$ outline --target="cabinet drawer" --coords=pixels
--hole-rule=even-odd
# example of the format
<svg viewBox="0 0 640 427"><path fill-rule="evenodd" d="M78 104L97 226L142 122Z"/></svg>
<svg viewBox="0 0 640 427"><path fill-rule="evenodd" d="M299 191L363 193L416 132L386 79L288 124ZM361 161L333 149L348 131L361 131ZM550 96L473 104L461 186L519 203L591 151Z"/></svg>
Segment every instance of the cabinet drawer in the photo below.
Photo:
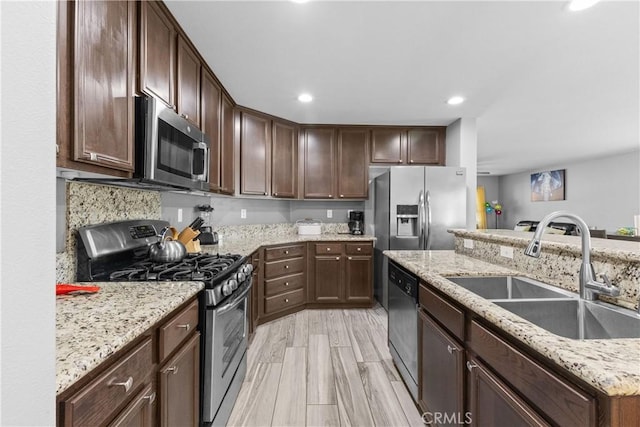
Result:
<svg viewBox="0 0 640 427"><path fill-rule="evenodd" d="M300 257L304 255L304 245L293 245L289 246L281 246L269 248L265 248L265 260L270 261L282 259L287 258L291 258Z"/></svg>
<svg viewBox="0 0 640 427"><path fill-rule="evenodd" d="M347 255L371 255L373 247L371 243L346 243L345 246L345 251Z"/></svg>
<svg viewBox="0 0 640 427"><path fill-rule="evenodd" d="M265 314L270 314L293 307L298 306L304 303L304 289L298 289L286 293L270 297L265 298Z"/></svg>
<svg viewBox="0 0 640 427"><path fill-rule="evenodd" d="M107 417L111 414L113 410L132 398L134 394L144 383L145 378L149 375L153 367L152 352L152 339L148 338L121 357L119 361L100 376L85 387L77 394L64 403L65 419L65 425L78 426L85 426L104 425Z"/></svg>
<svg viewBox="0 0 640 427"><path fill-rule="evenodd" d="M419 288L419 300L420 304L432 317L436 319L456 337L462 341L464 340L464 312L454 306L432 291L421 284Z"/></svg>
<svg viewBox="0 0 640 427"><path fill-rule="evenodd" d="M159 328L159 360L161 361L173 352L178 346L182 342L195 330L198 324L198 301L196 300L169 320L163 326Z"/></svg>
<svg viewBox="0 0 640 427"><path fill-rule="evenodd" d="M315 249L315 254L335 254L339 255L342 253L343 245L342 243L318 243L314 245Z"/></svg>
<svg viewBox="0 0 640 427"><path fill-rule="evenodd" d="M286 292L297 289L302 288L304 284L304 274L302 273L286 276L280 278L274 279L265 280L265 295L270 296L284 292Z"/></svg>
<svg viewBox="0 0 640 427"><path fill-rule="evenodd" d="M516 390L559 425L595 426L597 421L596 416L596 404L595 399L568 383L527 356L475 321L470 325L468 346L496 372Z"/></svg>
<svg viewBox="0 0 640 427"><path fill-rule="evenodd" d="M265 272L264 276L266 280L267 279L278 277L284 275L288 275L303 272L304 268L304 258L295 258L293 259L288 259L279 261L265 262Z"/></svg>

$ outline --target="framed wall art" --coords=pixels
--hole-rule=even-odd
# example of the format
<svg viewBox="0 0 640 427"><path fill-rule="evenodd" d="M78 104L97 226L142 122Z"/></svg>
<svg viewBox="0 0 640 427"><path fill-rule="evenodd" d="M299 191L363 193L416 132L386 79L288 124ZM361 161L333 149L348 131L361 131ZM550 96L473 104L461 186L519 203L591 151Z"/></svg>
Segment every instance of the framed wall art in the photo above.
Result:
<svg viewBox="0 0 640 427"><path fill-rule="evenodd" d="M542 172L531 174L531 201L554 201L565 200L565 169L561 170L545 171Z"/></svg>

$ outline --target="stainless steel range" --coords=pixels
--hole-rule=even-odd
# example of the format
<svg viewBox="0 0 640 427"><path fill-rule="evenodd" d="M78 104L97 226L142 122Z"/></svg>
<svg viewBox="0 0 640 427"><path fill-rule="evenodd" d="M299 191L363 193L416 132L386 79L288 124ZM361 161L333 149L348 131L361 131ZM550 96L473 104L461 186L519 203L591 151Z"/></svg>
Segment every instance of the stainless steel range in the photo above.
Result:
<svg viewBox="0 0 640 427"><path fill-rule="evenodd" d="M169 225L166 221L152 220L135 220L88 226L79 229L77 251L77 281L204 281L205 289L200 295L201 369L201 425L226 425L246 373L246 366L248 298L251 286L251 274L253 267L240 255L189 254L181 261L166 263L152 262L149 257L150 247L158 242L162 230Z"/></svg>

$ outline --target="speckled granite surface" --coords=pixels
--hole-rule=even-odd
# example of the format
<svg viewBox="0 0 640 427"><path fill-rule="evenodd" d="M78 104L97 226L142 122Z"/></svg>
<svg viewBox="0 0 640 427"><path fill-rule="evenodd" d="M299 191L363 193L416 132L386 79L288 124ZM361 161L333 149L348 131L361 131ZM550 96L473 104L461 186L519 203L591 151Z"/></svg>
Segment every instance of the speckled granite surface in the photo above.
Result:
<svg viewBox="0 0 640 427"><path fill-rule="evenodd" d="M443 277L449 275L488 275L509 273L516 271L449 251L384 251L386 255L451 297L536 351L609 396L640 395L640 339L580 340L569 339L552 334L484 299L460 287Z"/></svg>
<svg viewBox="0 0 640 427"><path fill-rule="evenodd" d="M453 230L455 237L455 252L522 271L537 279L549 282L574 292L578 292L579 274L582 262L580 237L575 236L553 235L543 235L541 257L534 258L524 255L524 250L534 233L508 230L479 230L475 231ZM640 242L633 242L596 238L591 240L593 246L591 260L597 275L605 274L621 290L618 297L600 297L608 302L637 311L640 295ZM511 259L500 256L500 247L504 245L514 247L514 257ZM463 239L474 239L474 248L464 248Z"/></svg>
<svg viewBox="0 0 640 427"><path fill-rule="evenodd" d="M101 287L100 291L94 294L66 295L56 297L56 393L60 393L121 348L132 341L183 303L203 289L202 282L131 282L127 283L114 282L110 283L90 283Z"/></svg>
<svg viewBox="0 0 640 427"><path fill-rule="evenodd" d="M219 235L223 236L223 240L235 240L248 238L252 238L257 235L264 237L279 237L285 235L297 235L297 227L295 223L280 223L278 224L262 224L232 225L228 226L220 225L213 228ZM348 223L322 223L321 228L323 234L331 234L344 233L348 232Z"/></svg>

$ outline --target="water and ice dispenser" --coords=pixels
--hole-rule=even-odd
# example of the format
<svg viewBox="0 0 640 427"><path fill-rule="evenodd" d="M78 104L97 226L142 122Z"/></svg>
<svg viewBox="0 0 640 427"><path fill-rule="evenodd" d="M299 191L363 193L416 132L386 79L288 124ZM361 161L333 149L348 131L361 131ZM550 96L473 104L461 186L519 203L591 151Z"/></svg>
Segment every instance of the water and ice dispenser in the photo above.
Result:
<svg viewBox="0 0 640 427"><path fill-rule="evenodd" d="M418 205L397 205L396 208L397 230L397 236L419 236L418 211Z"/></svg>

